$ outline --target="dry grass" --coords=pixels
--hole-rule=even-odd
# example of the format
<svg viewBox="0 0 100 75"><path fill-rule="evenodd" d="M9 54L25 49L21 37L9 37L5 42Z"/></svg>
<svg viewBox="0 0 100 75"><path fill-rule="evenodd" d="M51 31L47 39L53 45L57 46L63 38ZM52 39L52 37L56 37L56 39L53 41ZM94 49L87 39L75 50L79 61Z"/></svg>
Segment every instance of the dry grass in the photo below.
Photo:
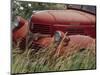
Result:
<svg viewBox="0 0 100 75"><path fill-rule="evenodd" d="M55 55L57 50L56 50L55 46L57 45L55 43L51 43L48 47L44 48L42 48L37 51L33 49L28 48L24 51L23 51L18 48L19 47L13 48L12 53L12 73L20 73L39 72L56 71L73 70L90 69L95 69L96 67L96 60L95 47L95 43L94 39L92 39L89 37L84 37L80 39L77 39L77 37L74 37L69 43L68 46L62 47L63 53L61 55L57 56ZM76 42L76 38L78 43L74 43ZM84 45L83 47L82 43L82 41ZM89 43L88 44L88 45L85 44ZM88 40L86 41L83 40ZM90 43L87 42L89 41ZM73 37L72 35L71 37ZM79 38L79 35L78 37ZM86 39L83 39L84 38Z"/></svg>

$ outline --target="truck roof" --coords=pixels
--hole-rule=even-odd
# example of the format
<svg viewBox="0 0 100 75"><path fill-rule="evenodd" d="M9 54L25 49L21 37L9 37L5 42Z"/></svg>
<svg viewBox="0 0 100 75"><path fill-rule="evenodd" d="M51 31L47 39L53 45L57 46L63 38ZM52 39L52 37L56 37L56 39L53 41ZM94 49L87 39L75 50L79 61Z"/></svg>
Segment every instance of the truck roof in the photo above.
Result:
<svg viewBox="0 0 100 75"><path fill-rule="evenodd" d="M82 25L91 25L92 23L92 25L96 23L96 19L95 15L85 12L77 10L71 9L67 9L69 10L49 10L39 11L33 14L31 20L31 22L38 24L60 24L75 25L79 25L77 24Z"/></svg>

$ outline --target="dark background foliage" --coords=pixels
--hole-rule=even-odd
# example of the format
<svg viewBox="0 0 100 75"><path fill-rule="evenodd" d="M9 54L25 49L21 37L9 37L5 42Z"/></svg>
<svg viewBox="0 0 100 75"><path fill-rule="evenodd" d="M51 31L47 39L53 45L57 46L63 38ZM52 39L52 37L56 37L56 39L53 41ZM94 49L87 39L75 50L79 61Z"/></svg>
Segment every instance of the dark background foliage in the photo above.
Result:
<svg viewBox="0 0 100 75"><path fill-rule="evenodd" d="M26 19L30 18L30 17L32 13L32 11L37 10L49 10L47 9L51 10L50 9L52 10L57 9L55 10L59 9L63 10L61 9L67 9L67 5L65 4L60 4L50 3L46 3L34 2L20 1L13 0L12 3L12 17L14 18L16 16L21 16ZM12 20L13 20L13 19L12 18Z"/></svg>

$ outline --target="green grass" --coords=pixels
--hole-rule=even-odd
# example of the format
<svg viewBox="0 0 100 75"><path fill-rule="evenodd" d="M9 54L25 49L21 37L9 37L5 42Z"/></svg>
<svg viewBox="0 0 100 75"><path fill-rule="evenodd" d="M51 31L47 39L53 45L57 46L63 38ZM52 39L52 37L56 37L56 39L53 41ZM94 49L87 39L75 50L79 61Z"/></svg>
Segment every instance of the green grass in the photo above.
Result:
<svg viewBox="0 0 100 75"><path fill-rule="evenodd" d="M12 73L19 73L34 72L39 72L54 71L72 70L89 69L95 69L96 67L95 52L94 54L93 49L86 49L82 51L79 50L71 52L72 53L65 53L62 55L57 57L56 55L55 57L55 49L54 45L50 45L49 47L44 49L40 49L38 52L34 52L34 50L30 49L27 50L23 52L17 48L14 48L12 51Z"/></svg>

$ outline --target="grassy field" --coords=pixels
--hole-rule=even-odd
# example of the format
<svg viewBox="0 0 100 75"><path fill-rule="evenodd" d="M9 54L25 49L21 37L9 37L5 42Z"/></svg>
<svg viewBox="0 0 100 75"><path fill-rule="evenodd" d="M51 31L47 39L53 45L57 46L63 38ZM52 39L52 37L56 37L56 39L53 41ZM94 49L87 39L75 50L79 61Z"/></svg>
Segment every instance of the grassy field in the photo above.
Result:
<svg viewBox="0 0 100 75"><path fill-rule="evenodd" d="M59 71L78 70L93 69L97 68L96 67L96 55L94 51L95 51L95 45L91 46L88 48L80 49L82 48L70 47L72 48L68 49L72 51L67 51L66 47L65 49L64 47L65 51L62 55L56 56L56 53L55 44L52 43L49 47L45 48L42 48L37 51L33 49L27 49L24 51L20 50L17 46L17 48L13 48L12 53L12 73L25 73L29 72L27 73L34 72L42 72Z"/></svg>

